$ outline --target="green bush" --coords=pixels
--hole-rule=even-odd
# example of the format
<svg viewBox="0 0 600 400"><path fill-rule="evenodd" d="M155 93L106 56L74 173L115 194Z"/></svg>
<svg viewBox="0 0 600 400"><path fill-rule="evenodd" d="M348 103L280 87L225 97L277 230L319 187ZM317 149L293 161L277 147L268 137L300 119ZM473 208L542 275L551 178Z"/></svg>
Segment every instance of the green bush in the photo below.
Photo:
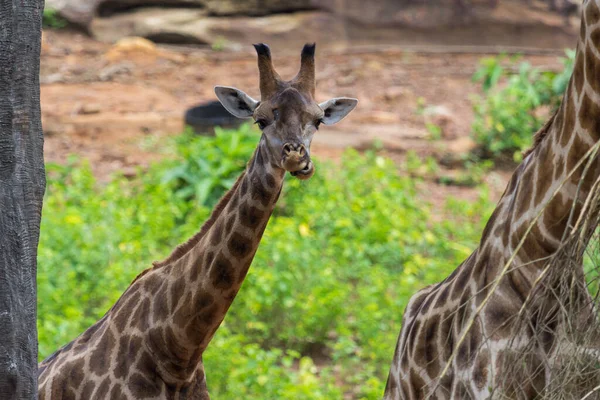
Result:
<svg viewBox="0 0 600 400"><path fill-rule="evenodd" d="M524 62L517 65L514 59L510 61L509 66L517 69L517 73L509 73L503 65L505 57L488 58L481 60L481 66L472 78L481 82L485 98L475 97L474 102L475 118L472 127L472 134L484 157L512 156L518 162L521 152L531 145L533 135L548 117L548 111L556 108L559 104L573 69L574 51L566 51L567 57L563 59L564 70L559 73L532 68L530 64Z"/></svg>
<svg viewBox="0 0 600 400"><path fill-rule="evenodd" d="M463 260L475 246L491 206L484 191L480 200L473 204L451 200L447 205L450 218L442 223L431 223L429 206L420 197L415 179L399 176L395 164L371 151L363 155L351 150L346 152L340 164L318 162L316 175L308 182L288 178L282 195L242 289L204 357L209 387L215 399L342 399L380 399L398 335L403 310L410 296L422 286L441 280ZM179 137L174 159L158 163L131 181L119 175L106 185L97 184L86 162L71 161L65 166L48 165L49 178L42 223L38 265L40 358L43 358L78 335L104 314L136 276L154 260L166 257L174 247L196 232L210 213L209 208L248 161L259 137L247 126L236 132L219 132L216 138Z"/></svg>

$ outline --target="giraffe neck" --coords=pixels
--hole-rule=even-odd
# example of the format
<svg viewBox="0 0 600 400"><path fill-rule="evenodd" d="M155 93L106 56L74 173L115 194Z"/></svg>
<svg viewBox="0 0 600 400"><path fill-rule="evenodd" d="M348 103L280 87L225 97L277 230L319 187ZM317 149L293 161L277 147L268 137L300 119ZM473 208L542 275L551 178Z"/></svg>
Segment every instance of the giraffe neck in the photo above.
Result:
<svg viewBox="0 0 600 400"><path fill-rule="evenodd" d="M149 350L154 354L154 358L163 361L162 370L176 379L187 379L193 374L200 362L202 354L223 320L246 275L279 196L283 183L285 171L273 166L268 157L267 146L263 137L247 168L215 210L211 218L197 235L178 249L164 262L155 264L155 268L140 278L141 283L146 285L152 302L150 328L148 335ZM151 321L163 321L155 324Z"/></svg>
<svg viewBox="0 0 600 400"><path fill-rule="evenodd" d="M590 24L595 24L600 16L599 0L590 0L585 6L581 33L577 49L574 71L560 106L556 113L536 135L534 147L530 150L512 178L504 194L484 231L480 248L484 249L489 246L501 251L506 259L513 251L517 253L516 261L521 265L529 265L519 269L536 272L544 266L543 259L555 253L568 232L580 215L584 203L600 174L600 158L592 155L593 148L600 138L600 27L589 28Z"/></svg>

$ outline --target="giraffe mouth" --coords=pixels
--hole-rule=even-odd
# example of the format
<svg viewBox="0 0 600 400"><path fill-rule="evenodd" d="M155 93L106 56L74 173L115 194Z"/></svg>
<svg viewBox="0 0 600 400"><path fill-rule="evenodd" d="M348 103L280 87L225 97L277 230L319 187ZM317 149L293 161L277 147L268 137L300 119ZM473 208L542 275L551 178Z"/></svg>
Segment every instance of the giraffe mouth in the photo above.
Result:
<svg viewBox="0 0 600 400"><path fill-rule="evenodd" d="M291 175L301 180L305 180L311 178L314 173L315 169L313 164L312 161L308 160L303 168L299 170L293 171L290 172Z"/></svg>

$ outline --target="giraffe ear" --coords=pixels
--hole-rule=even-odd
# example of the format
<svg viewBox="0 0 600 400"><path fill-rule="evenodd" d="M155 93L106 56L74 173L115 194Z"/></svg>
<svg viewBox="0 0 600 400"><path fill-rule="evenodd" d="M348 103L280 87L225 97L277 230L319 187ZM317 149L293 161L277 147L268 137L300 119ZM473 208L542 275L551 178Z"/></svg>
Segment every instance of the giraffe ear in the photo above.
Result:
<svg viewBox="0 0 600 400"><path fill-rule="evenodd" d="M337 123L345 117L355 108L358 103L358 99L341 97L339 98L334 98L320 104L319 103L319 107L323 110L324 114L322 121L326 125L331 125Z"/></svg>
<svg viewBox="0 0 600 400"><path fill-rule="evenodd" d="M214 86L215 93L223 106L233 115L239 118L247 118L252 116L259 102L240 90L232 87L218 86Z"/></svg>

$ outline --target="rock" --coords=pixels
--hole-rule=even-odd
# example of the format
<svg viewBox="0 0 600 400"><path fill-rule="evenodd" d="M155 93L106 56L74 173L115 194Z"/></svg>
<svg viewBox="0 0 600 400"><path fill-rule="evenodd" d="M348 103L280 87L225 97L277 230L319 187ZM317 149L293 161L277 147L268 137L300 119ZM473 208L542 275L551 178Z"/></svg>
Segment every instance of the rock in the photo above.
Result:
<svg viewBox="0 0 600 400"><path fill-rule="evenodd" d="M317 2L313 0L205 0L204 2L208 11L214 15L233 15L262 16L275 13L311 10L316 8Z"/></svg>
<svg viewBox="0 0 600 400"><path fill-rule="evenodd" d="M116 11L134 7L151 6L191 6L200 7L204 5L204 0L46 0L44 8L57 10L60 16L72 23L87 28L95 16L99 15L108 15Z"/></svg>
<svg viewBox="0 0 600 400"><path fill-rule="evenodd" d="M133 63L129 62L124 62L108 66L102 69L99 73L99 79L102 81L111 81L115 77L119 75L125 74L129 74L134 68Z"/></svg>
<svg viewBox="0 0 600 400"><path fill-rule="evenodd" d="M477 147L476 143L468 136L464 136L450 142L447 147L447 152L455 157L459 157L470 153L474 151Z"/></svg>
<svg viewBox="0 0 600 400"><path fill-rule="evenodd" d="M424 111L424 115L427 122L439 127L440 129L441 136L446 139L456 139L459 135L455 116L448 108L442 105L434 106L427 107Z"/></svg>
<svg viewBox="0 0 600 400"><path fill-rule="evenodd" d="M107 60L112 61L120 60L124 58L128 59L137 56L142 56L156 58L158 51L155 43L144 38L138 37L125 37L125 38L118 40L104 55Z"/></svg>
<svg viewBox="0 0 600 400"><path fill-rule="evenodd" d="M343 17L360 23L364 25L385 25L402 23L406 22L407 15L406 11L407 5L398 0L381 0L375 1L353 0L313 0L312 5Z"/></svg>
<svg viewBox="0 0 600 400"><path fill-rule="evenodd" d="M178 42L215 45L227 49L239 49L242 45L247 46L253 43L264 41L276 48L278 44L287 48L297 47L311 41L328 42L344 36L344 24L329 13L314 11L272 15L263 17L211 17L206 15L205 11L176 8L170 9L159 9L145 8L117 15L110 18L96 18L91 25L91 34L101 41L114 42L125 36L139 36L158 42L170 42L177 38Z"/></svg>

